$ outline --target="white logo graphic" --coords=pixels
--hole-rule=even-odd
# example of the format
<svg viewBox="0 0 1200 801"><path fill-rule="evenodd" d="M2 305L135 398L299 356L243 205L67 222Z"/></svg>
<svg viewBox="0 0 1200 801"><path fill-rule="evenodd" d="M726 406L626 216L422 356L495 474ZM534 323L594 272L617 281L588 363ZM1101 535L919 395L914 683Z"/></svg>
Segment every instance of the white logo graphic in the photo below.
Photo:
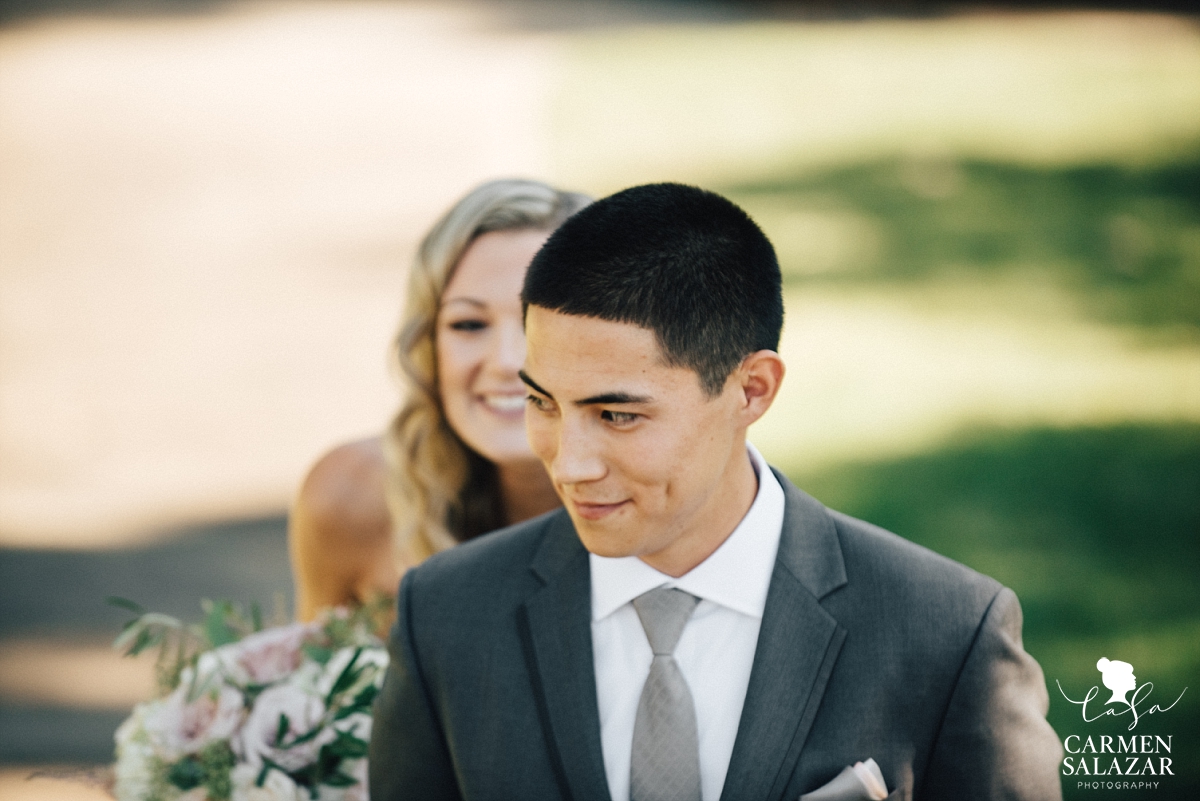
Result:
<svg viewBox="0 0 1200 801"><path fill-rule="evenodd" d="M1101 657L1095 667L1101 672L1103 685L1113 693L1100 713L1088 716L1088 704L1095 701L1101 694L1098 686L1093 686L1082 700L1071 699L1063 690L1060 682L1056 681L1061 694L1068 702L1080 706L1083 720L1089 723L1105 716L1119 716L1131 713L1132 719L1127 730L1134 730L1142 716L1169 711L1176 705L1186 691L1186 687L1170 705L1165 707L1155 704L1143 709L1139 708L1154 689L1154 683L1148 682L1138 685L1131 663ZM1132 692L1132 697L1125 697Z"/></svg>
<svg viewBox="0 0 1200 801"><path fill-rule="evenodd" d="M1135 689L1137 684L1133 671L1133 666L1129 663L1117 660L1112 660L1102 657L1096 664L1097 669L1102 673L1102 682L1104 686L1112 691L1112 697L1105 703L1110 704L1119 702L1127 705L1131 705L1125 696L1129 692Z"/></svg>
<svg viewBox="0 0 1200 801"><path fill-rule="evenodd" d="M1166 733L1139 733L1127 735L1109 735L1101 731L1093 733L1072 733L1063 740L1065 753L1061 775L1081 777L1076 789L1158 789L1160 777L1174 776L1172 752L1174 734ZM1126 731L1132 731L1143 717L1169 711L1179 702L1187 688L1167 707L1147 702L1155 686L1152 682L1138 683L1133 666L1127 662L1101 657L1096 664L1103 685L1112 694L1100 710L1096 709L1104 695L1098 686L1092 686L1080 701L1069 697L1057 681L1060 692L1067 701L1080 707L1084 723L1092 723L1106 716L1120 717L1127 714L1131 719ZM1093 708L1089 715L1089 703Z"/></svg>

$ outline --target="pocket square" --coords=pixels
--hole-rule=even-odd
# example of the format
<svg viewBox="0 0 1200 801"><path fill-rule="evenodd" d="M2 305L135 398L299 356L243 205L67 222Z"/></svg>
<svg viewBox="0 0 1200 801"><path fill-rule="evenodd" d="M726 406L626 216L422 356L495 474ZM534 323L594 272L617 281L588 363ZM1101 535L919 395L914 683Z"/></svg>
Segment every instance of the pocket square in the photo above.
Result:
<svg viewBox="0 0 1200 801"><path fill-rule="evenodd" d="M799 801L886 801L888 794L882 774L876 762L869 757L865 762L859 762L852 766L848 766L832 780L818 789L801 795Z"/></svg>

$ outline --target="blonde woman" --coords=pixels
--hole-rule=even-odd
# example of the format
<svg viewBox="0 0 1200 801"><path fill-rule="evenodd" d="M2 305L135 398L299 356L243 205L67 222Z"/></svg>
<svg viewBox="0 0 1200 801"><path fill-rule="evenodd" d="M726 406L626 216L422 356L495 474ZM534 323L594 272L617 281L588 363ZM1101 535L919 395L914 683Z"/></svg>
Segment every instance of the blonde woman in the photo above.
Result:
<svg viewBox="0 0 1200 801"><path fill-rule="evenodd" d="M406 397L384 436L339 445L315 463L301 486L289 522L289 541L297 591L297 618L310 621L323 607L361 604L381 595L394 595L402 571L432 554L489 531L548 511L560 505L550 482L527 442L523 423L526 392L518 376L525 348L519 293L529 261L552 231L590 199L533 181L502 180L485 183L462 198L431 229L420 246L409 276L405 313L392 352L405 383Z"/></svg>

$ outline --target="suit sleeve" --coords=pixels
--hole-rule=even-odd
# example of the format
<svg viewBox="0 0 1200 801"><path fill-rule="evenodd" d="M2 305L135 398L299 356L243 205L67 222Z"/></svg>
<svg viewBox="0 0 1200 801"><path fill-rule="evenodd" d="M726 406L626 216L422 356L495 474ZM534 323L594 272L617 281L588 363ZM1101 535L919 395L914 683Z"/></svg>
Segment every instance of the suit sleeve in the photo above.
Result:
<svg viewBox="0 0 1200 801"><path fill-rule="evenodd" d="M382 689L375 703L373 724L369 750L369 788L372 801L460 801L461 797L444 735L431 702L414 645L413 625L415 570L409 570L400 584L397 619L391 631L388 645L390 660Z"/></svg>
<svg viewBox="0 0 1200 801"><path fill-rule="evenodd" d="M984 616L960 672L937 737L919 799L954 801L961 799L1019 799L1023 801L1060 801L1061 781L1058 771L1063 751L1055 733L1044 717L1049 703L1043 675L1038 663L1022 649L1022 614L1016 595L1006 587L996 595Z"/></svg>

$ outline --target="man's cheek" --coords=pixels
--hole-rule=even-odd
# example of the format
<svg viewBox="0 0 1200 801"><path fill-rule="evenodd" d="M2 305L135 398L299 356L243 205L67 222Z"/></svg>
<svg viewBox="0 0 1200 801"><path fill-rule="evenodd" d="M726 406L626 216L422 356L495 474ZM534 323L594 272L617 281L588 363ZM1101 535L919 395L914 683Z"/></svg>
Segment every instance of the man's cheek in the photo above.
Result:
<svg viewBox="0 0 1200 801"><path fill-rule="evenodd" d="M532 450L537 457L548 467L554 458L554 436L548 425L544 421L537 419L539 412L531 408L526 409L526 435Z"/></svg>

